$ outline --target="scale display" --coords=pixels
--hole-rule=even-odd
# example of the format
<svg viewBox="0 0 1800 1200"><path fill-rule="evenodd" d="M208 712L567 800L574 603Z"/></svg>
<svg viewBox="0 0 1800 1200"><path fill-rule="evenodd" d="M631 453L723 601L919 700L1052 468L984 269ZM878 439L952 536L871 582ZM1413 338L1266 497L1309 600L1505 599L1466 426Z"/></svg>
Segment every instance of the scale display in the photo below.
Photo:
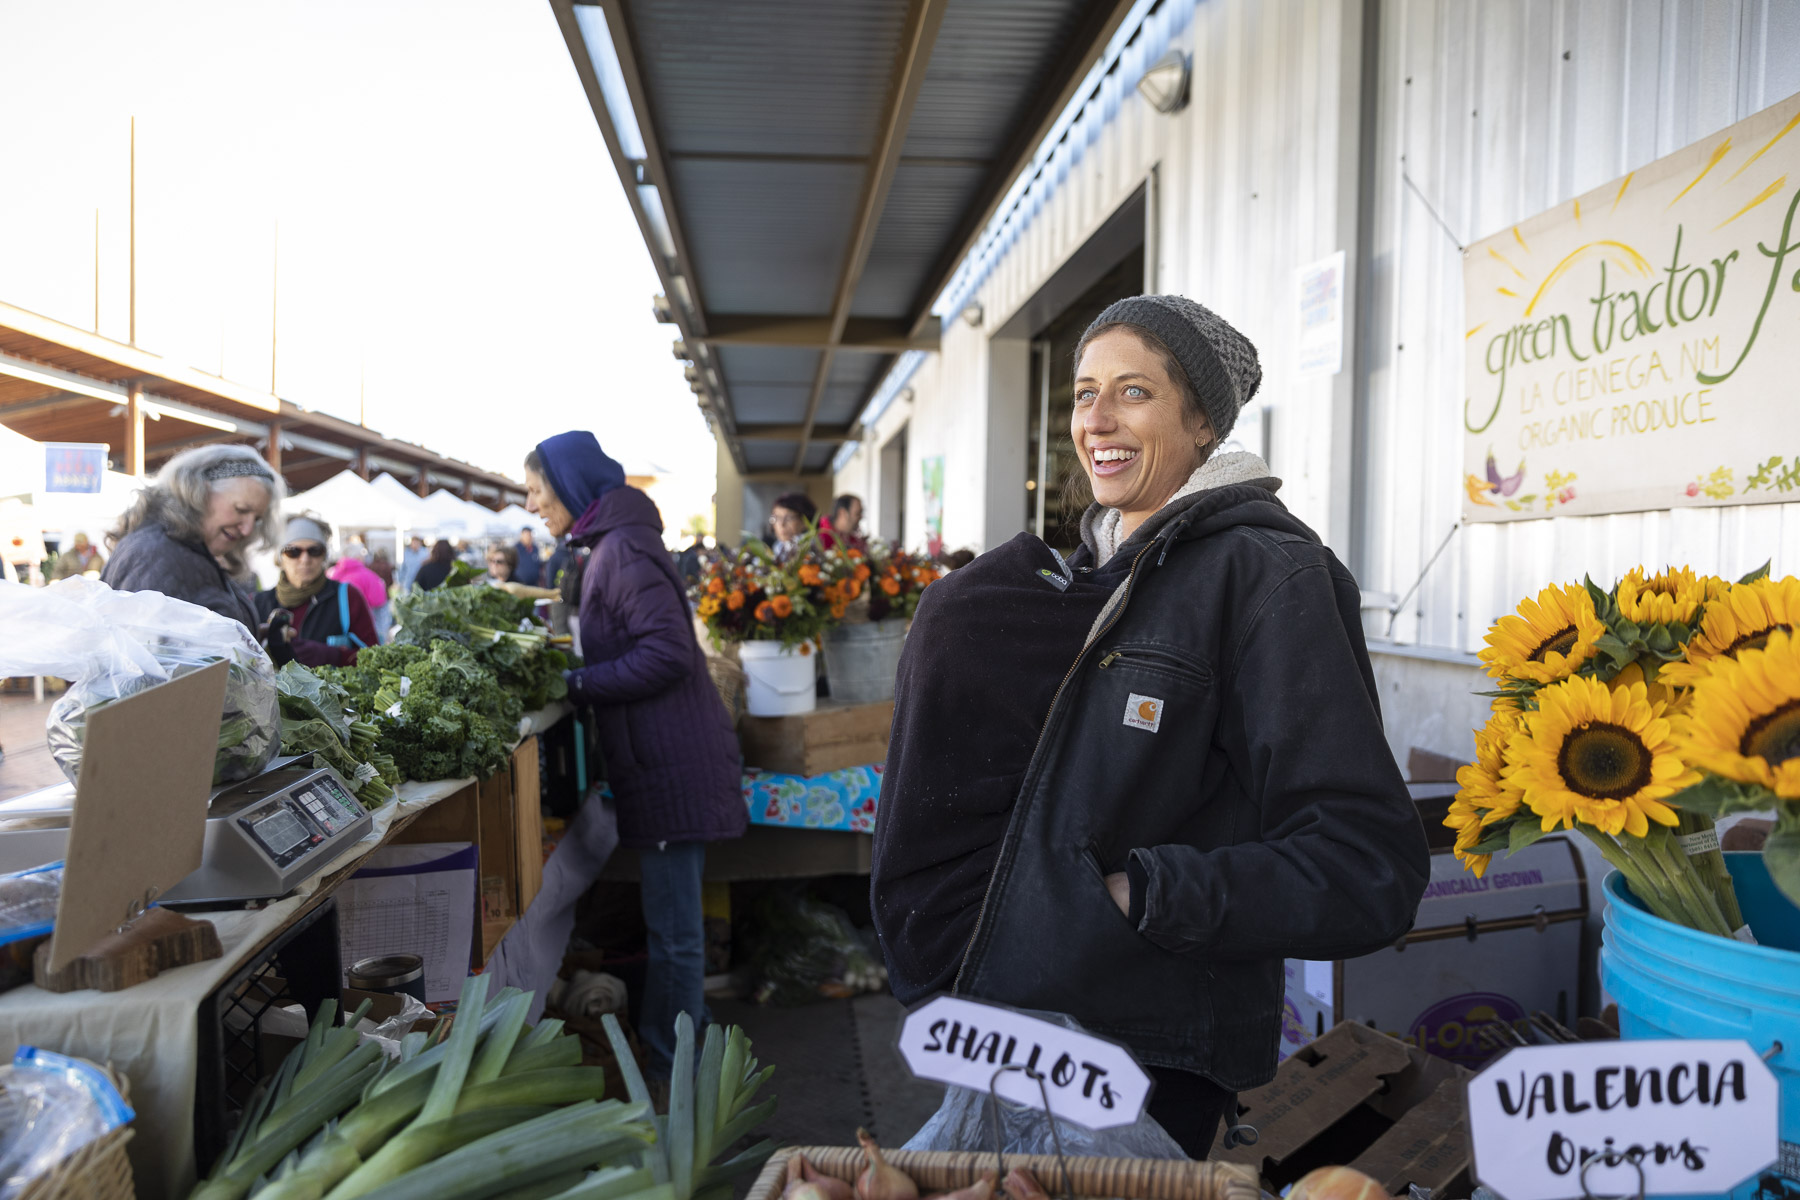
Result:
<svg viewBox="0 0 1800 1200"><path fill-rule="evenodd" d="M281 896L340 857L370 829L372 821L335 770L302 765L297 761L215 792L210 803L202 867L162 898L169 903L227 902Z"/></svg>

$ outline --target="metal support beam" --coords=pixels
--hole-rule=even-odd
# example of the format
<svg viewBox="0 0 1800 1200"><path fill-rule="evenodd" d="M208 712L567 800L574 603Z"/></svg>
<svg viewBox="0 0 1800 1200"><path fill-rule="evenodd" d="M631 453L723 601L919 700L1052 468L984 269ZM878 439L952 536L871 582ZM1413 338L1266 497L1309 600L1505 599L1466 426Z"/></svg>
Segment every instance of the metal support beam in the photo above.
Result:
<svg viewBox="0 0 1800 1200"><path fill-rule="evenodd" d="M355 469L360 478L366 481L372 479L368 455L368 448L364 446L358 449Z"/></svg>
<svg viewBox="0 0 1800 1200"><path fill-rule="evenodd" d="M738 436L745 441L768 441L783 442L794 441L805 435L816 441L841 441L853 436L854 426L816 426L809 430L804 426L795 424L741 425L738 430Z"/></svg>
<svg viewBox="0 0 1800 1200"><path fill-rule="evenodd" d="M145 472L145 417L141 384L133 383L129 388L125 409L125 436L123 442L123 465L126 473L141 477Z"/></svg>
<svg viewBox="0 0 1800 1200"><path fill-rule="evenodd" d="M702 340L717 346L764 346L821 349L830 345L831 318L827 316L768 316L756 314L708 314L708 332ZM933 351L939 347L938 323L934 320L918 335L911 334L909 321L874 318L848 318L836 343L836 349L895 355L909 350Z"/></svg>
<svg viewBox="0 0 1800 1200"><path fill-rule="evenodd" d="M1015 127L1015 137L996 158L998 166L981 187L978 201L926 277L924 287L914 301L910 329L916 337L932 318L931 305L993 217L1018 176L1029 164L1037 149L1128 15L1134 0L1111 0L1094 5L1087 20L1073 33L1063 59L1043 75L1048 84Z"/></svg>
<svg viewBox="0 0 1800 1200"><path fill-rule="evenodd" d="M882 212L897 171L913 111L949 0L911 0L888 100L833 303L830 324L806 408L794 466L796 473L804 468L811 432L831 370L835 348L843 338L851 305L878 228Z"/></svg>
<svg viewBox="0 0 1800 1200"><path fill-rule="evenodd" d="M264 450L265 460L278 476L282 472L282 449L281 422L270 422Z"/></svg>

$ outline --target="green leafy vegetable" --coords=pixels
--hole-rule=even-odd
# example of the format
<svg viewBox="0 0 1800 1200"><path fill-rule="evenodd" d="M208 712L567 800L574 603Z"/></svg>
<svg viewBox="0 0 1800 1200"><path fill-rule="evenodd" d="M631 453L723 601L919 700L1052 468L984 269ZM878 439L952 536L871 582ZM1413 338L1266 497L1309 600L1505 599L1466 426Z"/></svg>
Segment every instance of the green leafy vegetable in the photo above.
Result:
<svg viewBox="0 0 1800 1200"><path fill-rule="evenodd" d="M345 688L357 718L377 726L380 750L391 757L403 777L422 781L489 776L507 761L522 710L521 702L501 688L494 674L479 663L469 649L453 641L439 639L428 648L396 644L364 649L353 666L320 668L319 674Z"/></svg>

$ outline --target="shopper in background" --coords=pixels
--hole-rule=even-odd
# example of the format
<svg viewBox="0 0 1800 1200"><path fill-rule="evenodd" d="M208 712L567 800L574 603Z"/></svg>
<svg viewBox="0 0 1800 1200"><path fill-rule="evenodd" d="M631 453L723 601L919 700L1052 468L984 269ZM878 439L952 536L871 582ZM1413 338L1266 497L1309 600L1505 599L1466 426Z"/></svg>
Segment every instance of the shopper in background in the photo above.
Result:
<svg viewBox="0 0 1800 1200"><path fill-rule="evenodd" d="M567 537L553 538L553 549L544 561L540 576L540 586L561 591L561 580L571 561L571 548Z"/></svg>
<svg viewBox="0 0 1800 1200"><path fill-rule="evenodd" d="M386 548L382 547L375 550L369 562L370 568L382 582L385 587L392 589L395 583L395 570L393 562Z"/></svg>
<svg viewBox="0 0 1800 1200"><path fill-rule="evenodd" d="M455 550L446 539L438 539L432 546L427 560L419 569L413 581L414 586L421 590L431 590L442 584L447 577L456 560Z"/></svg>
<svg viewBox="0 0 1800 1200"><path fill-rule="evenodd" d="M859 531L865 510L862 500L854 494L843 494L835 499L830 527L836 542L866 553L869 539Z"/></svg>
<svg viewBox="0 0 1800 1200"><path fill-rule="evenodd" d="M513 578L517 582L530 586L550 586L549 582L541 580L542 562L532 529L526 527L521 529L519 538L514 550L516 561Z"/></svg>
<svg viewBox="0 0 1800 1200"><path fill-rule="evenodd" d="M273 515L285 493L282 481L258 453L242 445L209 445L180 452L166 463L150 486L142 490L106 539L112 554L101 574L102 581L121 591L155 591L211 609L256 630L259 623L248 586L252 578L245 556L255 545L274 546Z"/></svg>
<svg viewBox="0 0 1800 1200"><path fill-rule="evenodd" d="M489 582L495 584L514 582L524 582L518 579L519 556L517 551L512 547L500 544L489 547L486 553L486 568Z"/></svg>
<svg viewBox="0 0 1800 1200"><path fill-rule="evenodd" d="M271 658L278 666L294 660L306 666L354 664L360 649L379 643L371 610L358 586L329 578L325 564L331 532L325 520L310 514L288 518L278 560L280 578L275 587L255 594L256 613Z"/></svg>
<svg viewBox="0 0 1800 1200"><path fill-rule="evenodd" d="M363 560L368 552L364 542L354 538L345 544L343 555L327 572L330 579L351 585L361 594L371 613L377 643L386 641L392 622L387 586L376 571Z"/></svg>
<svg viewBox="0 0 1800 1200"><path fill-rule="evenodd" d="M73 537L70 548L58 554L52 578L57 580L99 571L103 568L105 560L91 543L86 532L77 532Z"/></svg>
<svg viewBox="0 0 1800 1200"><path fill-rule="evenodd" d="M1193 1159L1205 1159L1221 1118L1235 1116L1235 1094L1274 1077L1283 1011L1284 959L1349 959L1392 945L1410 929L1431 870L1423 829L1385 739L1361 618L1362 592L1345 566L1274 497L1279 483L1255 454L1217 451L1262 378L1255 347L1216 314L1180 296L1143 296L1114 303L1090 327L1076 348L1070 437L1096 499L1081 520L1083 546L1065 560L1039 538L1023 533L946 576L926 591L902 653L872 873L872 909L897 999L910 1006L942 989L1022 1009L1056 1012L1124 1042L1157 1081L1149 1112Z"/></svg>
<svg viewBox="0 0 1800 1200"><path fill-rule="evenodd" d="M624 483L624 472L587 431L560 434L539 444L526 460L527 507L555 534L590 550L579 579L579 649L586 666L567 673L571 702L592 708L605 760L611 803L592 790L545 868L542 889L518 926L505 936L488 967L500 983L545 994L560 968L578 901L619 845L638 850L649 959L637 1026L649 1051L651 1076L666 1080L672 1071L674 1022L681 1011L704 1024L704 931L700 894L707 842L739 837L746 827L737 739L692 630L685 589L661 540L662 522L650 497Z"/></svg>
<svg viewBox="0 0 1800 1200"><path fill-rule="evenodd" d="M420 570L429 559L429 551L423 538L417 534L409 538L397 575L397 583L402 592L409 590L413 585Z"/></svg>
<svg viewBox="0 0 1800 1200"><path fill-rule="evenodd" d="M800 540L817 518L817 507L805 493L793 492L778 497L772 507L770 521L771 531L775 540L772 547L778 559L784 559L794 552ZM820 544L827 548L835 544L830 525L820 528Z"/></svg>

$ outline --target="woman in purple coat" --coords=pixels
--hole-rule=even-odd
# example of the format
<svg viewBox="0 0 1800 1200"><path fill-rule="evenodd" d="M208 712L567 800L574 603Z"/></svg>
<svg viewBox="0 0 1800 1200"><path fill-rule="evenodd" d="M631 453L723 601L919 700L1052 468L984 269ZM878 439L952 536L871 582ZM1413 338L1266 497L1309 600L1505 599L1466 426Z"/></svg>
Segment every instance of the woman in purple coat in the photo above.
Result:
<svg viewBox="0 0 1800 1200"><path fill-rule="evenodd" d="M675 1019L682 1010L703 1023L704 934L701 898L705 843L741 836L747 824L737 740L694 635L685 589L661 540L662 522L646 494L625 484L623 470L586 431L547 438L526 459L527 508L586 553L579 584L578 647L585 666L567 673L571 700L594 710L613 800L610 808L591 793L547 866L543 890L520 925L503 940L489 969L507 983L536 990L541 998L557 974L576 904L617 844L639 851L643 909L648 932L648 972L639 1007L639 1032L650 1052L652 1074L667 1078L671 1069Z"/></svg>

